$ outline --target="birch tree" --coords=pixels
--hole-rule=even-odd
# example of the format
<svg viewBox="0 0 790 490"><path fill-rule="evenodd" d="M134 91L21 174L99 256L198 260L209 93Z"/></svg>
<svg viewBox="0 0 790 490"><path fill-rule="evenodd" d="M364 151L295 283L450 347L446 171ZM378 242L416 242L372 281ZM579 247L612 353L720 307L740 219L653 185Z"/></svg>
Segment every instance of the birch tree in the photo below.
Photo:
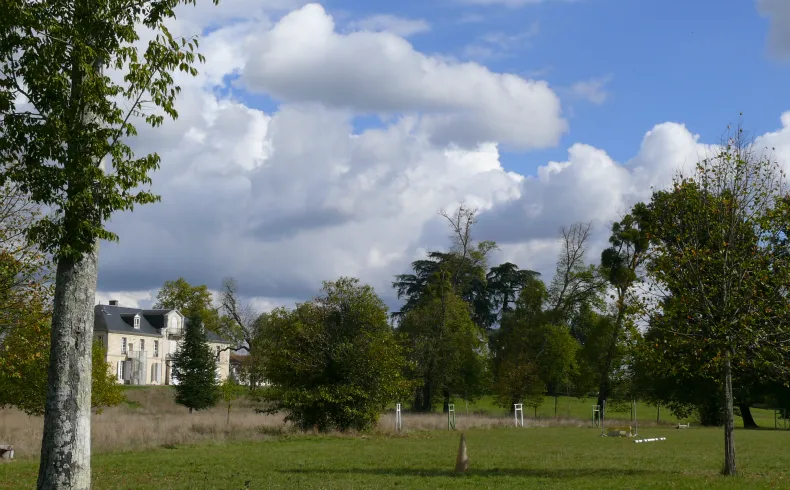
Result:
<svg viewBox="0 0 790 490"><path fill-rule="evenodd" d="M54 258L56 266L47 397L38 484L39 489L90 489L91 351L99 240L119 239L103 225L114 212L157 201L158 197L142 187L151 184L149 173L160 166L156 153L137 157L126 140L136 134L135 119L157 127L167 117L176 118L175 100L179 91L170 73L176 69L196 76L195 63L203 58L196 52L197 40L175 39L164 24L175 16L174 7L196 0L109 0L103 3L87 0L6 0L0 20L0 186L10 182L51 211L31 227L27 236ZM138 29L153 30L153 38L145 45L139 43ZM106 75L104 70L116 70L124 75L121 82Z"/></svg>

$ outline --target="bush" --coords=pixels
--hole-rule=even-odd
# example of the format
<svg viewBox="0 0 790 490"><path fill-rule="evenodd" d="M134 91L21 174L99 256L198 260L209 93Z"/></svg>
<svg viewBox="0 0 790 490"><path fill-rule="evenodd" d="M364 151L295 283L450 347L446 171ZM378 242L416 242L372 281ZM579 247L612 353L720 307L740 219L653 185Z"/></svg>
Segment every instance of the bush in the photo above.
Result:
<svg viewBox="0 0 790 490"><path fill-rule="evenodd" d="M304 430L314 428L323 431L335 428L344 431L350 429L367 430L373 427L387 404L408 392L409 386L402 376L404 358L388 323L387 308L370 286L360 285L357 279L342 278L336 282L324 282L324 295L299 305L292 312L281 307L270 314L259 343L264 376L272 385L255 393L266 405L267 413L286 412L286 419Z"/></svg>

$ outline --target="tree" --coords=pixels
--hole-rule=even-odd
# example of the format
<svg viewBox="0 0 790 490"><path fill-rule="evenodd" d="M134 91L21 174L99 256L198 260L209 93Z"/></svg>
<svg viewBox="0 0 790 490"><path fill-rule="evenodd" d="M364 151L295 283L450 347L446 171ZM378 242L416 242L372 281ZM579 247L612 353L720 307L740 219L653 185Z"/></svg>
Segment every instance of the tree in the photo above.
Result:
<svg viewBox="0 0 790 490"><path fill-rule="evenodd" d="M157 294L157 301L153 307L157 309L176 309L186 317L197 315L204 319L211 315L215 310L212 305L212 296L206 285L193 286L182 277L172 281L165 281L162 287Z"/></svg>
<svg viewBox="0 0 790 490"><path fill-rule="evenodd" d="M159 158L155 153L138 159L126 141L137 133L131 117L141 118L154 127L162 123L166 116L178 117L174 105L178 91L169 72L178 69L195 75L196 41L176 40L164 26L181 0L110 1L99 3L86 0L57 0L35 1L14 0L4 3L0 27L0 114L4 125L0 134L0 185L13 182L36 203L46 205L51 212L32 226L28 235L46 253L53 255L56 265L49 378L38 484L39 489L90 488L90 440L91 342L98 258L99 239L118 240L103 224L113 212L156 201L157 197L139 187L151 183L147 173L158 168ZM156 32L145 48L137 47L139 25ZM105 67L121 71L122 77L104 76ZM105 174L105 157L114 171Z"/></svg>
<svg viewBox="0 0 790 490"><path fill-rule="evenodd" d="M548 290L548 301L551 314L552 322L559 324L574 324L574 317L588 306L604 307L602 295L605 285L605 281L595 266L585 264L584 258L592 224L575 223L568 228L562 228L561 233L562 248L557 265L556 271ZM582 344L585 340L585 332L573 330L573 334Z"/></svg>
<svg viewBox="0 0 790 490"><path fill-rule="evenodd" d="M259 339L265 377L273 384L261 392L260 398L268 404L268 413L284 412L287 419L303 429L316 428L322 431L334 428L344 431L350 429L367 430L373 427L386 406L408 392L409 384L402 376L404 358L388 323L387 308L371 287L351 278L341 278L334 282L324 282L322 295L308 302L298 304L292 312L280 307L271 312Z"/></svg>
<svg viewBox="0 0 790 490"><path fill-rule="evenodd" d="M0 186L0 337L10 327L21 322L21 318L28 314L28 305L32 300L44 303L51 301L52 292L51 281L51 263L48 257L40 252L27 236L30 226L38 220L41 214L37 205L15 185L7 183Z"/></svg>
<svg viewBox="0 0 790 490"><path fill-rule="evenodd" d="M498 405L509 409L515 403L523 402L534 408L542 403L544 393L549 385L556 386L569 383L576 370L576 354L579 346L567 326L550 324L551 314L542 309L547 293L542 281L534 279L532 283L521 291L515 310L504 316L497 340L496 362L497 372L497 381L495 385Z"/></svg>
<svg viewBox="0 0 790 490"><path fill-rule="evenodd" d="M190 413L194 410L201 410L213 407L217 402L220 396L217 381L217 363L215 355L208 345L205 330L201 322L201 317L195 313L186 320L184 339L179 349L173 357L172 365L173 375L177 380L175 402L188 408Z"/></svg>
<svg viewBox="0 0 790 490"><path fill-rule="evenodd" d="M516 264L507 262L491 268L486 277L487 286L489 298L491 302L491 308L495 321L498 322L502 319L503 314L512 311L520 292L534 280L539 278L540 274L538 272L529 270L520 270Z"/></svg>
<svg viewBox="0 0 790 490"><path fill-rule="evenodd" d="M211 293L206 285L193 286L182 277L174 281L166 281L157 294L157 301L153 307L159 309L173 309L177 310L186 317L197 315L201 320L203 326L210 331L223 335L228 330L227 326L231 319L221 316L219 308L214 307Z"/></svg>
<svg viewBox="0 0 790 490"><path fill-rule="evenodd" d="M446 411L452 393L479 394L487 384L488 373L486 367L488 359L484 332L471 320L469 305L455 294L449 281L447 272L436 276L417 307L407 313L398 326L401 343L407 351L408 358L412 363L412 377L420 383L415 395L414 408L421 411L431 411L437 400L442 399Z"/></svg>
<svg viewBox="0 0 790 490"><path fill-rule="evenodd" d="M45 411L45 403L47 391L47 372L49 361L50 326L51 322L48 312L31 308L25 318L24 323L18 324L8 332L0 348L0 406L14 406L30 415L43 415ZM91 406L100 414L104 408L118 405L125 400L121 385L117 383L115 376L110 371L111 367L106 361L106 351L101 343L94 342L92 348L92 394Z"/></svg>
<svg viewBox="0 0 790 490"><path fill-rule="evenodd" d="M451 248L449 252L429 251L427 259L419 260L412 263L414 274L398 274L392 286L396 289L399 299L405 298L405 302L401 309L393 313L393 318L400 319L409 311L417 306L436 274L445 272L446 278L456 295L468 303L473 321L481 328L488 330L492 327L496 319L492 312L492 307L486 283L486 272L488 256L497 248L495 242L489 241L473 242L472 229L476 221L476 209L461 205L452 214L442 210L438 213L447 220L451 229Z"/></svg>
<svg viewBox="0 0 790 490"><path fill-rule="evenodd" d="M230 415L233 403L244 394L244 387L238 384L233 377L229 376L220 386L220 392L222 400L227 404L227 415L226 424L229 424L230 420Z"/></svg>
<svg viewBox="0 0 790 490"><path fill-rule="evenodd" d="M599 343L603 340L601 354L596 365L598 369L598 406L605 406L604 401L611 395L613 388L613 371L619 367L616 363L623 354L621 345L627 332L634 329L631 318L640 306L638 295L634 293L634 285L640 281L639 272L649 252L651 216L649 209L642 203L637 203L631 212L620 221L613 224L611 229L610 246L601 253L601 270L615 292L614 299L615 316L613 322L598 322L599 327L609 327L605 331L597 330L593 343Z"/></svg>
<svg viewBox="0 0 790 490"><path fill-rule="evenodd" d="M733 380L739 370L748 369L765 378L788 380L787 354L790 349L789 308L787 299L790 264L781 249L782 231L790 214L790 203L783 186L783 175L774 161L755 153L739 127L714 155L699 162L690 177L678 173L671 190L654 193L650 205L654 217L650 235L655 249L647 263L649 275L653 280L658 306L652 313L653 327L664 333L650 352L652 362L676 377L705 378L715 380L721 394L725 439L724 475L736 475L734 431Z"/></svg>

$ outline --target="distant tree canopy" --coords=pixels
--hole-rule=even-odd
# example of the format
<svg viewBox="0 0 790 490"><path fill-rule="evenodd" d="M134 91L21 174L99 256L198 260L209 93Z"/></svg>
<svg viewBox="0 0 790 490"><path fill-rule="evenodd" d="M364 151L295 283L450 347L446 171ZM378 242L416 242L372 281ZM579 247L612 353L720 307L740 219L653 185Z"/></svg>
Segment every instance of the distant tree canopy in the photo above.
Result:
<svg viewBox="0 0 790 490"><path fill-rule="evenodd" d="M284 412L287 419L303 429L315 427L322 431L335 428L344 431L349 429L366 430L374 427L383 408L409 391L409 384L402 374L405 360L388 323L387 308L370 286L360 284L357 279L341 278L337 281L324 283L323 294L310 301L298 304L294 310L279 308L267 315L267 321L260 335L259 346L264 377L273 384L261 391L261 398L267 405L270 412Z"/></svg>

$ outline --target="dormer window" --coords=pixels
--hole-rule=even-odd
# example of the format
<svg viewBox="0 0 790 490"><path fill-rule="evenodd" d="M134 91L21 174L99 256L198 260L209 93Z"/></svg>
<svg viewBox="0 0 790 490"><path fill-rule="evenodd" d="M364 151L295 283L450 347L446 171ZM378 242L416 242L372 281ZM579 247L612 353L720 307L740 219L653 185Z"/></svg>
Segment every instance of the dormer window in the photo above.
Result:
<svg viewBox="0 0 790 490"><path fill-rule="evenodd" d="M139 316L135 316L134 319L134 327L135 329L139 329L140 327L140 318Z"/></svg>

